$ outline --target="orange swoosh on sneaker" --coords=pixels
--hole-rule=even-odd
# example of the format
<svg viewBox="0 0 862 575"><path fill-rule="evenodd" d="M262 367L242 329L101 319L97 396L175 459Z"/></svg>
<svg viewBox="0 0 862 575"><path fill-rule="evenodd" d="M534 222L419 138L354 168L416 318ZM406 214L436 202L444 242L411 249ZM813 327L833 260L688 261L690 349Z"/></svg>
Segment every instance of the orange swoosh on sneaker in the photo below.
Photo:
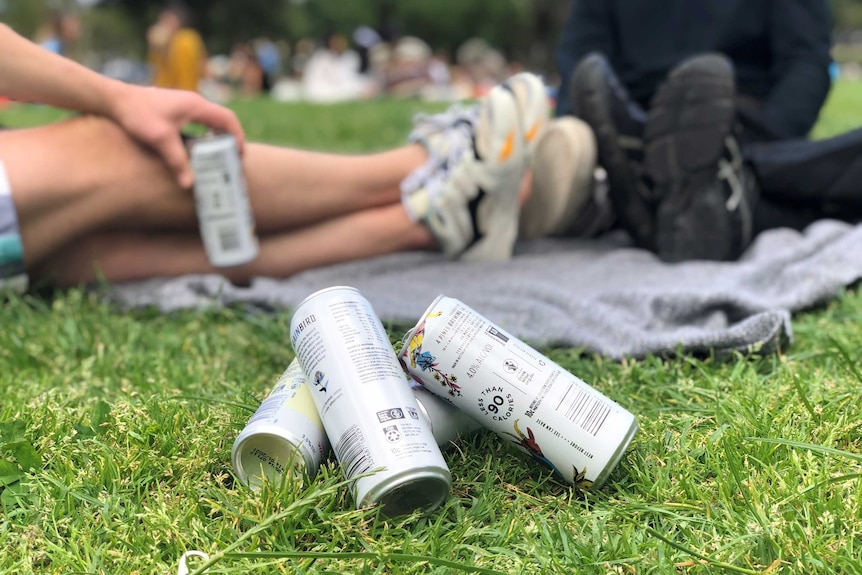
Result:
<svg viewBox="0 0 862 575"><path fill-rule="evenodd" d="M499 163L505 162L511 155L514 149L515 132L511 129L507 135L507 136L500 153L498 159Z"/></svg>
<svg viewBox="0 0 862 575"><path fill-rule="evenodd" d="M539 120L534 123L530 129L526 132L525 137L526 142L531 142L538 134L542 126L542 122L543 121Z"/></svg>

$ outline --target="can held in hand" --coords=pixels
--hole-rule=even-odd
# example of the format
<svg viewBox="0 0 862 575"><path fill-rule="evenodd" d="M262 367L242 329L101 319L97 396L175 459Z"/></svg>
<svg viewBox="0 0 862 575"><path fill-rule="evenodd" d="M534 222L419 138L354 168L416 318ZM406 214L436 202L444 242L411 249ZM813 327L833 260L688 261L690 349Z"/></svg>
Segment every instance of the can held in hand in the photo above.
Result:
<svg viewBox="0 0 862 575"><path fill-rule="evenodd" d="M239 480L248 487L256 490L265 480L277 484L283 475L288 474L298 477L314 477L329 449L329 442L312 398L311 392L299 362L294 359L236 439L232 448L231 459L234 470Z"/></svg>
<svg viewBox="0 0 862 575"><path fill-rule="evenodd" d="M447 400L483 425L553 469L562 478L584 489L600 487L621 458L637 429L636 420L631 413L523 342L508 333L456 299L439 296L428 309L415 327L405 335L400 358L408 374L420 382L430 391Z"/></svg>
<svg viewBox="0 0 862 575"><path fill-rule="evenodd" d="M383 326L370 304L354 287L333 287L312 294L297 307L291 321L291 343L312 388L312 396L345 478L352 481L352 489L357 507L381 505L383 514L391 517L406 514L415 510L432 511L447 498L451 482L451 475L426 420L422 416Z"/></svg>
<svg viewBox="0 0 862 575"><path fill-rule="evenodd" d="M190 140L190 162L195 175L194 194L201 238L210 263L216 267L230 267L247 263L256 258L259 250L253 215L247 194L246 183L235 139L231 134L207 136Z"/></svg>

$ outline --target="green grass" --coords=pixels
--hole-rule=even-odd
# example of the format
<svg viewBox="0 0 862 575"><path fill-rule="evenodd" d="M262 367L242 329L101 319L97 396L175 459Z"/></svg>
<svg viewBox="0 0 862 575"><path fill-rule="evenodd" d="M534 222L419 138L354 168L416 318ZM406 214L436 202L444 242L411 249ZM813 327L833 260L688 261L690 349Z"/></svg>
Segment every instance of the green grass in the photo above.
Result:
<svg viewBox="0 0 862 575"><path fill-rule="evenodd" d="M489 433L462 439L446 453L454 478L452 497L433 515L386 522L372 511L355 511L333 461L305 488L282 485L253 494L236 482L229 465L230 445L254 408L292 357L286 336L289 314L251 315L231 309L163 315L148 311L122 312L92 293L73 290L46 297L11 298L0 305L0 556L0 573L175 573L179 556L196 548L217 557L210 573L456 573L461 572L617 574L672 573L862 573L862 418L862 361L862 296L850 290L832 303L794 318L795 344L776 355L720 361L685 357L616 363L572 349L547 349L546 354L638 415L641 430L606 486L589 495L572 490ZM322 107L255 101L235 105L253 139L354 152L396 145L404 140L411 114L423 107L413 102L380 102ZM816 133L822 137L862 124L862 84L841 83L833 94ZM0 113L0 122L30 126L59 117L47 108L14 107ZM401 336L400 328L389 325L393 338Z"/></svg>

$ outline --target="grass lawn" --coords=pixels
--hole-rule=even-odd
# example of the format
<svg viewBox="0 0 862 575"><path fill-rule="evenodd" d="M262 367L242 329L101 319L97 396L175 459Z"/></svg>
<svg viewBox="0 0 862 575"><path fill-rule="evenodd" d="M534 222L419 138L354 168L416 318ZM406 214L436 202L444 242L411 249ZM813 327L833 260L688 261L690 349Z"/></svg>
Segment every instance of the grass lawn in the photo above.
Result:
<svg viewBox="0 0 862 575"><path fill-rule="evenodd" d="M462 438L446 452L454 479L451 499L433 515L385 522L372 511L355 511L335 462L329 462L313 483L300 489L286 484L252 494L235 480L228 461L231 444L252 411L293 356L287 338L288 311L270 316L248 315L233 309L163 315L146 310L126 314L90 293L72 289L49 297L12 298L0 306L0 515L0 573L172 574L183 551L197 548L217 558L209 573L658 573L862 573L862 361L862 296L854 292L794 318L795 343L777 355L719 361L686 357L616 363L572 349L545 349L549 356L636 414L642 427L624 459L601 490L583 495L558 481L490 433ZM252 139L353 153L401 144L421 103L388 101L323 107L251 101L234 104ZM815 134L822 137L862 125L862 82L838 84ZM47 108L15 106L0 112L0 123L17 126L40 124L62 116ZM393 339L401 337L403 326L389 326Z"/></svg>

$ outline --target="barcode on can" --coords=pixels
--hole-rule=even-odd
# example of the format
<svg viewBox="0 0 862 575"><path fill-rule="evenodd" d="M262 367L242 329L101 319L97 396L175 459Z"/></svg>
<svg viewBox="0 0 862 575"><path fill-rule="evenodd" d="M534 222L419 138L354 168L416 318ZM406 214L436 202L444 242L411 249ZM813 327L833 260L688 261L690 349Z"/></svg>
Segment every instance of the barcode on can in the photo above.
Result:
<svg viewBox="0 0 862 575"><path fill-rule="evenodd" d="M218 226L217 231L220 246L223 251L231 251L240 249L241 245L240 232L236 225L231 223Z"/></svg>
<svg viewBox="0 0 862 575"><path fill-rule="evenodd" d="M611 411L611 406L585 389L580 389L575 386L571 386L558 404L556 411L572 422L578 425L585 431L594 436L598 434Z"/></svg>
<svg viewBox="0 0 862 575"><path fill-rule="evenodd" d="M337 459L342 467L344 476L350 478L367 473L373 469L374 464L373 459L366 443L364 435L358 425L353 425L344 432L338 441L334 449Z"/></svg>

